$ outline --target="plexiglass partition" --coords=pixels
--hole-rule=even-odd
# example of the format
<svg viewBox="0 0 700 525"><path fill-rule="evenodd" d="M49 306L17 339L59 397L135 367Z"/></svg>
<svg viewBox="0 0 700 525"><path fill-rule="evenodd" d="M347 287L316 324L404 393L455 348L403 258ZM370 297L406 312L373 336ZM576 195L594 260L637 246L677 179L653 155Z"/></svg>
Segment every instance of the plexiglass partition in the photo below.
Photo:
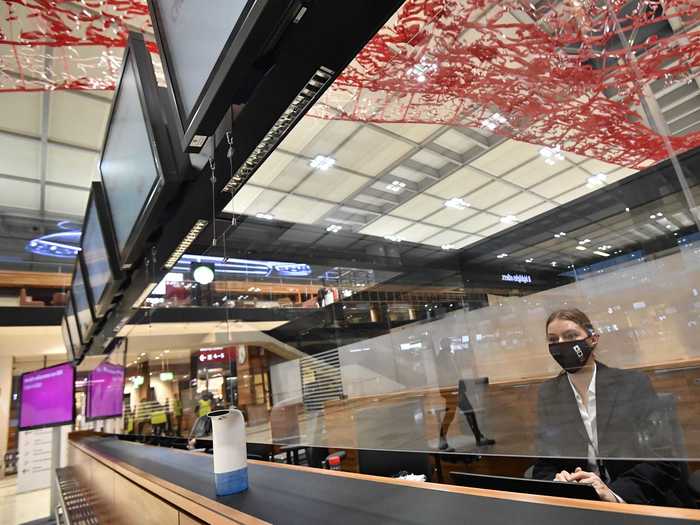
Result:
<svg viewBox="0 0 700 525"><path fill-rule="evenodd" d="M347 451L342 468L372 473L372 450L439 452L466 471L478 457L492 474L547 478L578 465L610 481L638 474L664 486L683 505L690 490L688 480L700 460L700 332L700 240L696 202L700 188L700 94L697 77L698 7L686 2L459 2L407 2L284 140L229 204L215 231L224 233L214 247L208 230L150 298L141 316L128 327L126 431L136 434L160 433L207 440L211 428L199 416L216 407L237 406L246 413L250 442L310 446L309 463L338 449ZM215 281L199 285L191 275L197 263L214 267ZM670 504L669 494L653 501Z"/></svg>

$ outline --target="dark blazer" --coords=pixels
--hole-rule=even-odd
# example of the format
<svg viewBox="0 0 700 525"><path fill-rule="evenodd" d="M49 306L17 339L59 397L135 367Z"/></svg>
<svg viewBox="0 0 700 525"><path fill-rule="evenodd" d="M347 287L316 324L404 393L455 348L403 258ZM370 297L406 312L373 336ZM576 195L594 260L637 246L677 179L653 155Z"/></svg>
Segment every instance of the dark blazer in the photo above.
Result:
<svg viewBox="0 0 700 525"><path fill-rule="evenodd" d="M668 461L669 457L682 459L682 452L674 449L671 436L675 422L664 421L659 412L661 404L647 376L639 372L614 369L597 362L596 385L596 413L599 457L613 459L603 460L604 470L611 476L607 486L627 503L695 507L687 482L687 467L682 461ZM545 382L539 387L537 448L540 458L534 466L533 475L535 479L553 479L562 469L572 473L578 466L587 471L588 439L571 386L564 372L558 376ZM666 458L666 462L652 458Z"/></svg>

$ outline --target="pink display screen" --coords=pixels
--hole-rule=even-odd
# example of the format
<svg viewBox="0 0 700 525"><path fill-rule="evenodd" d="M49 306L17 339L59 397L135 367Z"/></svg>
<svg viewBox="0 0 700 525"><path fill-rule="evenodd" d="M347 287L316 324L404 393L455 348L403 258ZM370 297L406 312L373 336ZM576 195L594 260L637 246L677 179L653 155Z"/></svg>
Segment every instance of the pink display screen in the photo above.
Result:
<svg viewBox="0 0 700 525"><path fill-rule="evenodd" d="M73 423L74 417L75 368L70 362L59 365L23 374L21 378L20 393L20 412L19 425L20 430Z"/></svg>
<svg viewBox="0 0 700 525"><path fill-rule="evenodd" d="M124 367L106 362L102 362L91 373L88 378L87 397L87 419L95 419L113 417L118 417L122 415L123 405L123 396L125 373Z"/></svg>

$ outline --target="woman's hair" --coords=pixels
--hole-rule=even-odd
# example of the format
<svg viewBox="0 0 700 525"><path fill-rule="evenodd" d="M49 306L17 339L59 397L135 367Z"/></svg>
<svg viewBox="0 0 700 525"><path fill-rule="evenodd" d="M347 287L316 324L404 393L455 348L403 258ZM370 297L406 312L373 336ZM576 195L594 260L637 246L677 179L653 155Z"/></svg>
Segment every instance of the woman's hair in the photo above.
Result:
<svg viewBox="0 0 700 525"><path fill-rule="evenodd" d="M566 320L574 322L586 331L591 336L595 331L592 323L589 317L582 311L576 308L572 308L570 309L560 309L551 313L546 322L546 329L554 320Z"/></svg>

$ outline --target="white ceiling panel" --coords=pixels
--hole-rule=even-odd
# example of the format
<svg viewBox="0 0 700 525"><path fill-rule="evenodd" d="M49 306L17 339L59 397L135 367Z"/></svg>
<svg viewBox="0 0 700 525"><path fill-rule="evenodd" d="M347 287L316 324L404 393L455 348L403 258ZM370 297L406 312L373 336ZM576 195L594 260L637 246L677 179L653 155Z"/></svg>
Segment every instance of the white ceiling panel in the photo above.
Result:
<svg viewBox="0 0 700 525"><path fill-rule="evenodd" d="M495 148L487 152L470 164L496 176L502 175L538 155L541 147L513 140L508 140ZM541 163L545 164L543 158Z"/></svg>
<svg viewBox="0 0 700 525"><path fill-rule="evenodd" d="M556 176L551 179L533 187L532 191L547 198L552 198L585 183L590 176L588 173L578 168L573 168L561 174Z"/></svg>
<svg viewBox="0 0 700 525"><path fill-rule="evenodd" d="M496 234L513 226L512 224L506 224L499 222L494 225L479 232L479 235L483 235L485 237L491 236Z"/></svg>
<svg viewBox="0 0 700 525"><path fill-rule="evenodd" d="M302 151L305 156L313 158L318 155L333 156L333 152L339 147L357 130L361 127L361 124L353 121L335 120L328 123L306 146ZM347 147L343 145L343 150Z"/></svg>
<svg viewBox="0 0 700 525"><path fill-rule="evenodd" d="M330 168L328 171L316 171L302 182L294 191L298 194L336 202L340 202L344 200L368 183L369 178L364 177L352 174L341 169Z"/></svg>
<svg viewBox="0 0 700 525"><path fill-rule="evenodd" d="M517 220L523 221L528 220L554 208L556 206L548 202L542 204L528 210L520 213Z"/></svg>
<svg viewBox="0 0 700 525"><path fill-rule="evenodd" d="M432 237L441 232L441 228L420 223L421 224L415 224L399 232L397 235L407 241L420 243L429 237Z"/></svg>
<svg viewBox="0 0 700 525"><path fill-rule="evenodd" d="M404 137L414 142L421 143L425 141L430 136L442 127L441 125L427 124L414 124L392 123L387 123L385 124L379 124L379 126Z"/></svg>
<svg viewBox="0 0 700 525"><path fill-rule="evenodd" d="M476 243L483 239L483 237L476 235L469 235L462 239L453 243L452 243L456 248L460 249Z"/></svg>
<svg viewBox="0 0 700 525"><path fill-rule="evenodd" d="M40 206L40 198L41 188L39 182L25 182L13 180L2 180L0 184L2 188L0 192L0 206L33 210L38 210Z"/></svg>
<svg viewBox="0 0 700 525"><path fill-rule="evenodd" d="M426 190L427 193L446 199L456 197L460 197L482 186L491 180L489 177L478 173L472 170L467 167L463 167Z"/></svg>
<svg viewBox="0 0 700 525"><path fill-rule="evenodd" d="M289 192L304 180L305 178L312 170L307 161L304 158L294 157L274 179L264 186L282 191ZM270 176L263 174L261 178L264 180ZM251 178L251 182L255 184L259 180Z"/></svg>
<svg viewBox="0 0 700 525"><path fill-rule="evenodd" d="M65 91L59 91L51 93L49 123L49 138L59 141L95 149L101 148L110 108L110 101L104 101L91 97Z"/></svg>
<svg viewBox="0 0 700 525"><path fill-rule="evenodd" d="M487 213L480 213L454 226L452 228L467 233L476 233L499 222L498 218Z"/></svg>
<svg viewBox="0 0 700 525"><path fill-rule="evenodd" d="M415 161L435 169L438 170L444 167L445 165L450 164L450 160L442 155L426 149L422 149L412 156L411 159Z"/></svg>
<svg viewBox="0 0 700 525"><path fill-rule="evenodd" d="M503 177L503 179L523 187L528 188L566 169L570 169L573 165L565 160L556 162L553 166L543 162L541 158L537 158L514 170Z"/></svg>
<svg viewBox="0 0 700 525"><path fill-rule="evenodd" d="M420 220L429 215L441 209L444 205L442 200L437 198L421 194L414 197L402 205L391 211L392 215L412 220Z"/></svg>
<svg viewBox="0 0 700 525"><path fill-rule="evenodd" d="M494 204L518 193L518 190L512 186L498 181L494 181L482 188L464 197L464 200L470 205L483 210L488 208Z"/></svg>
<svg viewBox="0 0 700 525"><path fill-rule="evenodd" d="M348 141L335 155L336 160L338 165L371 176L375 176L405 155L412 148L410 144L387 136L378 131L368 128L363 128Z"/></svg>
<svg viewBox="0 0 700 525"><path fill-rule="evenodd" d="M270 213L277 219L291 222L295 222L305 224L312 224L332 209L334 205L307 198L290 195L282 200Z"/></svg>
<svg viewBox="0 0 700 525"><path fill-rule="evenodd" d="M42 94L38 93L0 93L0 128L7 130L39 136L40 135L41 127Z"/></svg>
<svg viewBox="0 0 700 525"><path fill-rule="evenodd" d="M223 212L241 214L246 213L248 208L259 196L264 190L263 188L249 185L251 184L246 184L237 192L232 200L224 207ZM280 199L282 198L283 194L280 194Z"/></svg>
<svg viewBox="0 0 700 525"><path fill-rule="evenodd" d="M612 173L608 174L607 179L608 183L610 183L618 181L637 173L637 170L626 168L622 168Z"/></svg>
<svg viewBox="0 0 700 525"><path fill-rule="evenodd" d="M51 213L71 215L81 217L84 215L89 193L87 190L81 190L51 186L46 186L46 208L47 212Z"/></svg>
<svg viewBox="0 0 700 525"><path fill-rule="evenodd" d="M279 147L280 149L294 153L301 154L304 150L324 128L328 125L330 121L306 115L302 117L295 127L294 127L281 143Z"/></svg>
<svg viewBox="0 0 700 525"><path fill-rule="evenodd" d="M426 244L440 247L447 244L454 244L465 237L465 233L449 230L444 230L436 235L429 238L422 240L423 244Z"/></svg>
<svg viewBox="0 0 700 525"><path fill-rule="evenodd" d="M47 180L71 185L82 186L88 188L93 180L97 180L99 175L98 167L99 155L100 154L71 147L59 146L51 143L48 147Z"/></svg>
<svg viewBox="0 0 700 525"><path fill-rule="evenodd" d="M580 167L586 170L592 174L603 173L605 174L610 173L620 168L620 166L594 159L590 159L580 164Z"/></svg>
<svg viewBox="0 0 700 525"><path fill-rule="evenodd" d="M245 213L249 215L254 215L257 213L271 213L271 211L287 194L269 189L265 189L255 197L245 209ZM234 203L236 198L234 195ZM236 209L238 206L236 203Z"/></svg>
<svg viewBox="0 0 700 525"><path fill-rule="evenodd" d="M560 204L564 204L568 202L576 199L591 192L592 190L584 185L580 187L566 193L555 198L555 201Z"/></svg>
<svg viewBox="0 0 700 525"><path fill-rule="evenodd" d="M295 158L294 156L276 151L273 151L253 175L250 180L250 183L260 186L269 187L273 182ZM307 172L311 169L307 168Z"/></svg>
<svg viewBox="0 0 700 525"><path fill-rule="evenodd" d="M508 199L504 202L489 209L492 212L502 216L513 215L517 216L520 212L542 203L542 199L529 193L520 193Z"/></svg>
<svg viewBox="0 0 700 525"><path fill-rule="evenodd" d="M358 232L362 234L382 237L395 234L399 231L406 228L412 224L412 222L404 219L389 216L385 216L379 218Z"/></svg>
<svg viewBox="0 0 700 525"><path fill-rule="evenodd" d="M475 143L465 136L465 135L454 129L448 128L449 129L434 140L436 144L461 155L474 147Z"/></svg>
<svg viewBox="0 0 700 525"><path fill-rule="evenodd" d="M423 222L445 227L448 227L463 221L477 213L475 210L469 208L461 210L452 208L444 207L442 210L423 219Z"/></svg>
<svg viewBox="0 0 700 525"><path fill-rule="evenodd" d="M0 174L3 174L32 179L40 179L40 149L41 144L38 140L10 135L0 135Z"/></svg>
<svg viewBox="0 0 700 525"><path fill-rule="evenodd" d="M427 176L425 173L417 171L407 167L400 165L392 169L389 176L395 175L398 177L417 183L423 181Z"/></svg>

